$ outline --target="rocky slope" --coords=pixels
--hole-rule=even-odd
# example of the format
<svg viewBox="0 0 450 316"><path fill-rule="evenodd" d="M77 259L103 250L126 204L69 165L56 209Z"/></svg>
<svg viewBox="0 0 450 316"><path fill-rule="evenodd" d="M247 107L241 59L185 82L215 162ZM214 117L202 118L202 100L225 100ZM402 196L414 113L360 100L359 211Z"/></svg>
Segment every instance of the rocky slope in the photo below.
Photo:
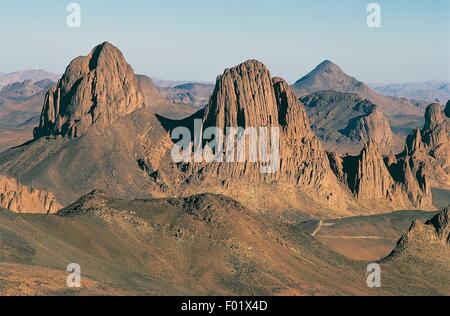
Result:
<svg viewBox="0 0 450 316"><path fill-rule="evenodd" d="M438 285L436 289L429 285L424 286L430 290L430 295L440 295L442 290L448 291L450 283L450 251L448 217L449 210L447 207L430 220L425 222L418 220L414 222L408 232L401 237L392 253L388 256L379 262L382 266L382 270L396 278L400 277L405 284L411 285L415 285L419 282L425 282ZM383 287L390 287L395 288L396 286L392 280L385 280ZM436 274L432 271L439 272Z"/></svg>
<svg viewBox="0 0 450 316"><path fill-rule="evenodd" d="M330 250L319 241L304 232L293 223L288 223L253 212L241 204L227 197L213 194L204 194L186 198L131 200L114 199L98 191L85 196L56 215L20 216L0 211L0 293L22 295L27 293L75 295L91 294L178 295L423 295L437 294L448 295L450 289L443 283L448 277L444 269L431 269L425 274L419 271L399 276L392 268L396 263L383 263L382 288L368 289L366 282L366 262L351 260ZM63 289L61 285L67 276L64 268L75 258L82 268L82 289ZM414 257L403 262L403 267L414 264ZM414 283L405 283L405 278L414 278Z"/></svg>
<svg viewBox="0 0 450 316"><path fill-rule="evenodd" d="M54 213L63 207L59 204L52 193L46 191L42 191L32 187L30 188L22 185L16 180L0 175L0 208L8 209L8 210L19 213L40 213L45 214L50 213Z"/></svg>
<svg viewBox="0 0 450 316"><path fill-rule="evenodd" d="M441 255L450 254L450 236L449 215L450 207L447 207L431 219L425 222L419 221L414 221L408 232L404 234L398 242L396 247L392 252L385 260L389 260L419 251L429 252L431 250L439 250L445 253Z"/></svg>
<svg viewBox="0 0 450 316"><path fill-rule="evenodd" d="M327 151L335 151L341 154L348 153L359 153L365 144L370 140L376 143L383 153L397 152L401 150L400 146L401 141L392 131L388 121L379 107L367 100L363 100L355 94L343 93L329 90L318 92L300 99L304 104L314 132L324 144Z"/></svg>
<svg viewBox="0 0 450 316"><path fill-rule="evenodd" d="M47 94L41 116L40 126L34 130L35 139L43 136L58 135L76 137L83 135L92 124L98 124L109 125L119 118L131 113L143 105L143 98L137 86L137 82L132 69L126 62L121 52L111 44L106 42L94 48L88 56L77 58L70 63L56 87L50 90Z"/></svg>
<svg viewBox="0 0 450 316"><path fill-rule="evenodd" d="M301 97L320 91L327 90L334 90L340 92L351 93L355 93L363 99L367 99L376 104L383 110L384 114L390 117L396 115L406 115L419 117L423 115L423 109L419 107L411 101L405 99L385 96L379 94L362 82L348 75L333 62L326 60L319 65L311 72L296 82L293 87L297 95Z"/></svg>

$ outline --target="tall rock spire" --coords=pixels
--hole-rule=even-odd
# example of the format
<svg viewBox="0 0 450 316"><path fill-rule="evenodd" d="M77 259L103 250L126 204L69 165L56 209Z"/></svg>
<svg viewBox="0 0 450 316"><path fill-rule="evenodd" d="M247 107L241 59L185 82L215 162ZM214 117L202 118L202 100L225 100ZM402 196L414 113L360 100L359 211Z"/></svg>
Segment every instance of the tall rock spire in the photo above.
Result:
<svg viewBox="0 0 450 316"><path fill-rule="evenodd" d="M95 47L89 55L77 58L72 61L59 81L56 87L52 88L46 95L39 125L34 131L34 137L38 138L44 136L59 135L71 137L78 137L84 134L94 124L109 124L121 117L133 112L144 103L132 68L126 62L121 52L110 43L106 42Z"/></svg>

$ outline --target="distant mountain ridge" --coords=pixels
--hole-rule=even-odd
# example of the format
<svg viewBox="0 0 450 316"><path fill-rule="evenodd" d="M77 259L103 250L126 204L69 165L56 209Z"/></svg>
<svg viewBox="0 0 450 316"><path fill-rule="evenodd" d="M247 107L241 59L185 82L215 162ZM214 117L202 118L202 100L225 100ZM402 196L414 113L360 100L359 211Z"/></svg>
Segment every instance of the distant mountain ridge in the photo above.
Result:
<svg viewBox="0 0 450 316"><path fill-rule="evenodd" d="M416 100L421 100L429 102L434 102L438 101L445 104L450 98L450 82L444 81L438 81L430 80L432 81L408 83L395 83L391 84L373 83L368 85L379 93L387 96L391 96Z"/></svg>
<svg viewBox="0 0 450 316"><path fill-rule="evenodd" d="M167 100L173 103L183 105L190 105L195 108L202 108L207 105L209 99L213 92L214 88L214 84L209 84L190 82L178 85L174 87L159 87L158 89L162 95L164 95Z"/></svg>
<svg viewBox="0 0 450 316"><path fill-rule="evenodd" d="M418 106L412 102L406 99L391 97L387 97L378 93L364 83L348 75L338 66L331 61L326 60L321 63L313 70L305 76L298 80L292 87L299 98L319 91L328 90L333 90L346 93L354 93L365 99L369 100L383 109L384 114L388 116L400 115L412 115L422 117L425 109Z"/></svg>
<svg viewBox="0 0 450 316"><path fill-rule="evenodd" d="M48 79L55 82L59 79L60 75L48 72L44 70L40 69L41 70L24 70L8 73L4 73L0 72L0 88L6 85L17 82L22 82L27 80L31 80L32 82L36 82Z"/></svg>
<svg viewBox="0 0 450 316"><path fill-rule="evenodd" d="M35 95L40 93L45 94L47 91L54 83L51 79L45 79L35 82L29 79L28 80L16 82L3 86L0 90L0 97L19 100L29 98Z"/></svg>

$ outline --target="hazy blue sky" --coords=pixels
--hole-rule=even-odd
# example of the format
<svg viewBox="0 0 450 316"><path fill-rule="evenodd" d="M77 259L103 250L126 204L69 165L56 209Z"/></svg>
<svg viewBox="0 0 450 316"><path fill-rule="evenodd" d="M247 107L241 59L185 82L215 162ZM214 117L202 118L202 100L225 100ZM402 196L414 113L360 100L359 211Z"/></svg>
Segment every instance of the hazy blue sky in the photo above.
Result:
<svg viewBox="0 0 450 316"><path fill-rule="evenodd" d="M435 80L450 80L450 0L377 0L382 9L382 28L372 30L366 26L366 6L373 1L357 0L181 0L130 0L126 1L102 0L78 0L82 10L82 26L79 30L66 27L66 5L73 1L55 0L0 0L0 72L9 72L21 69L40 68L61 74L67 65L74 57L87 54L93 46L106 40L119 47L136 72L160 78L185 80L212 81L226 68L255 57L265 63L274 75L280 76L292 82L308 72L324 59L331 59L348 73L366 82L394 82Z"/></svg>

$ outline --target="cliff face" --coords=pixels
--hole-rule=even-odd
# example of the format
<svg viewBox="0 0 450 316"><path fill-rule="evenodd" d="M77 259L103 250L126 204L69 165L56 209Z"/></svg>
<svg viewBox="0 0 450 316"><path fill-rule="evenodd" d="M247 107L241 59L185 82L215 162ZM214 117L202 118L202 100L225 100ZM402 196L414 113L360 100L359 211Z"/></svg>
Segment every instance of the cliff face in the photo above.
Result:
<svg viewBox="0 0 450 316"><path fill-rule="evenodd" d="M51 192L37 190L37 189L24 186L14 179L0 176L0 207L19 213L40 213L44 214L56 212L63 207L56 200L54 196Z"/></svg>
<svg viewBox="0 0 450 316"><path fill-rule="evenodd" d="M425 123L423 129L419 130L415 130L412 134L408 136L406 143L406 149L402 156L410 156L415 166L423 165L430 180L431 185L439 187L450 188L450 119L446 114L449 104L445 110L438 104L432 104L428 106L425 115ZM419 171L415 167L413 171Z"/></svg>
<svg viewBox="0 0 450 316"><path fill-rule="evenodd" d="M407 208L412 205L416 208L433 208L431 192L423 166L411 167L412 162L409 158L398 161L391 154L385 162L379 151L377 145L372 142L368 142L365 146L360 155L355 157L350 156L344 157L341 164L337 158L334 159L333 169L338 176L345 181L350 189L358 199L362 203L376 206L378 204L387 204L396 209L403 208ZM417 172L412 170L417 168Z"/></svg>
<svg viewBox="0 0 450 316"><path fill-rule="evenodd" d="M278 121L277 105L271 77L269 72L263 64L255 60L250 60L226 71L217 79L215 89L208 105L205 110L204 121L204 127L215 126L221 129L228 127L244 127L276 126Z"/></svg>
<svg viewBox="0 0 450 316"><path fill-rule="evenodd" d="M94 48L88 56L75 58L70 64L56 86L47 93L41 115L39 127L34 130L34 137L39 138L43 136L59 135L71 137L78 137L84 134L94 124L106 126L141 107L143 100L137 84L133 70L126 62L121 52L111 44L106 42Z"/></svg>

